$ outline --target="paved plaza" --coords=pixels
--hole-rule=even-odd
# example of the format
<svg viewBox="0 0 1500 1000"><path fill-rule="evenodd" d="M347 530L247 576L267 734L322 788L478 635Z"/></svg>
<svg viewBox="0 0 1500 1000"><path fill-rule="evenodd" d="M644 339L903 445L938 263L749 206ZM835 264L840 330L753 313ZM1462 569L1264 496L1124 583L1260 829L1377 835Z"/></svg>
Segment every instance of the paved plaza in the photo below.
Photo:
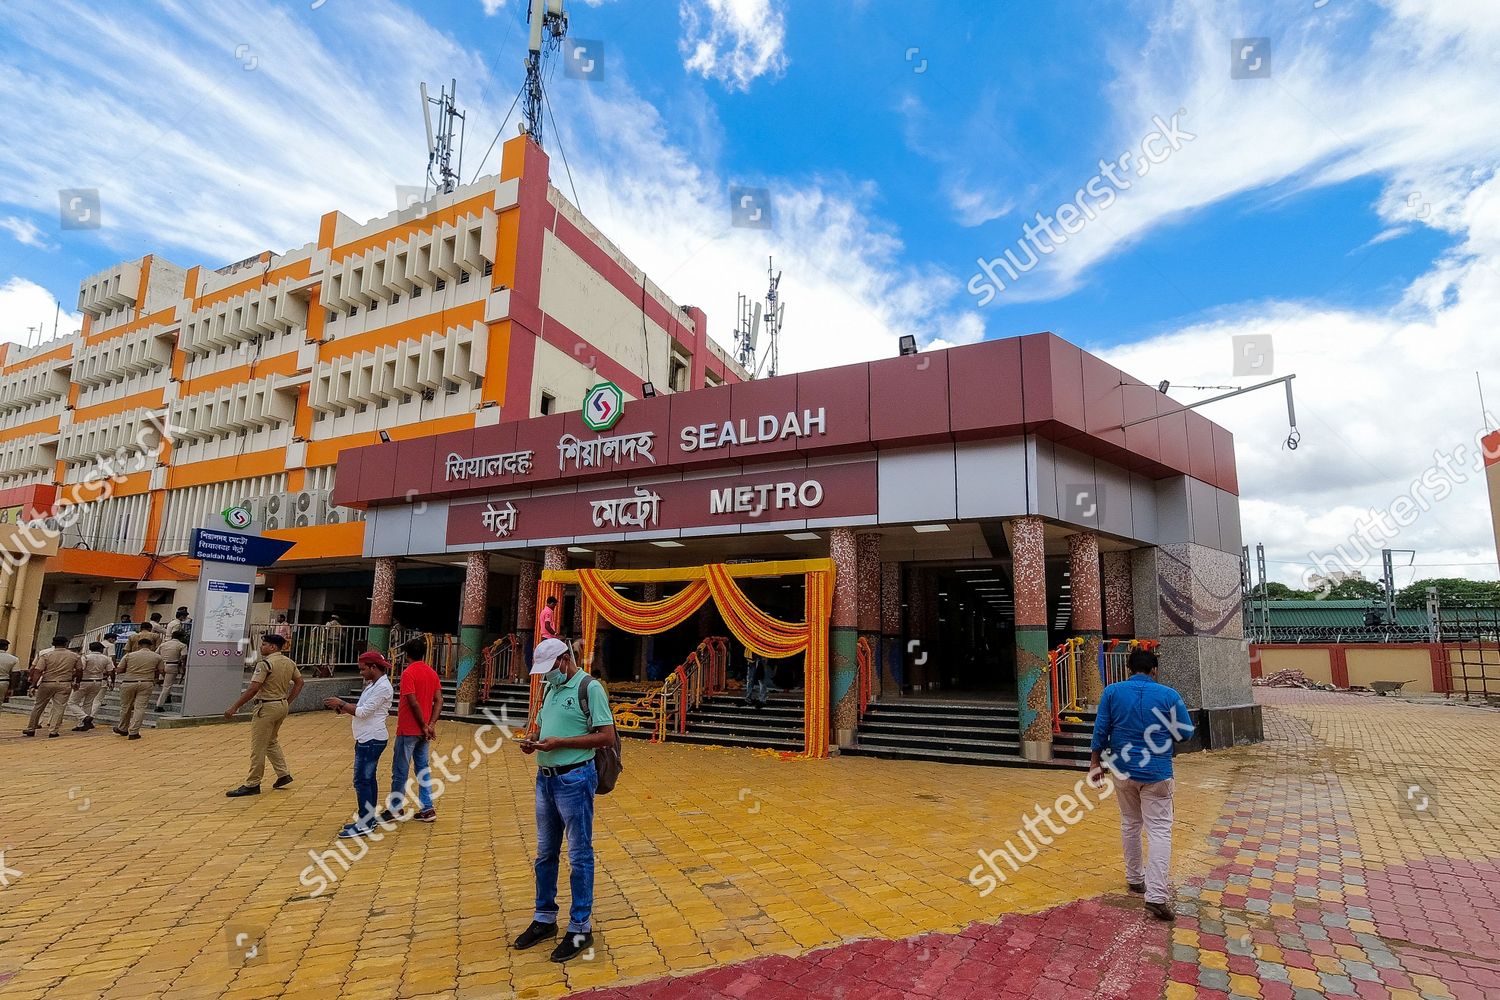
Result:
<svg viewBox="0 0 1500 1000"><path fill-rule="evenodd" d="M985 897L969 880L979 856L1014 837L1026 814L1073 788L1074 772L960 767L854 758L802 763L748 751L628 742L621 788L599 802L595 950L563 967L549 963L545 946L517 955L506 945L531 919L532 767L512 745L498 747L470 726L443 725L437 749L462 747L439 801L436 825L406 824L356 860L309 856L329 849L352 806L348 723L321 714L291 718L282 736L296 779L289 789L233 801L222 796L243 777L249 730L242 726L151 732L131 743L102 730L55 740L20 738L21 716L0 716L8 781L0 823L0 998L313 997L687 997L1308 997L1322 995L1467 998L1500 995L1500 800L1492 781L1500 713L1312 692L1257 691L1266 707L1266 744L1180 759L1173 879L1179 890L1175 926L1149 920L1122 885L1115 806L1107 800Z"/></svg>

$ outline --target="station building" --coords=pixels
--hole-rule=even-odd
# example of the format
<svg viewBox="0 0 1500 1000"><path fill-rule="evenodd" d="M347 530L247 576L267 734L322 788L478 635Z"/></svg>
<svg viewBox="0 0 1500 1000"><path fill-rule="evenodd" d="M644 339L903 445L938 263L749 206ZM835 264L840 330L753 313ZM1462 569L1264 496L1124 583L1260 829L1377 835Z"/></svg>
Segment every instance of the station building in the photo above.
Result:
<svg viewBox="0 0 1500 1000"><path fill-rule="evenodd" d="M332 503L337 460L351 446L490 426L577 408L588 386L609 378L634 399L648 382L664 393L684 393L745 378L743 370L709 339L704 310L672 301L549 182L548 156L523 136L504 144L500 173L362 224L335 210L324 216L306 246L283 253L264 252L224 268L183 267L155 254L119 264L81 282L76 306L84 315L82 332L31 348L0 344L0 523L51 516L62 530L56 554L29 569L29 583L10 573L0 584L0 629L28 653L33 629L77 635L129 614L136 621L190 602L197 564L186 556L190 531L229 506L246 504L268 533L297 543L258 591L259 614L285 610L294 620L363 622L368 617L370 580L361 512ZM463 573L440 561L404 571L409 624L440 631L456 604ZM40 624L10 609L41 600Z"/></svg>
<svg viewBox="0 0 1500 1000"><path fill-rule="evenodd" d="M802 691L800 744L810 756L841 750L953 759L1044 761L1078 757L1078 731L1066 733L1059 707L1094 705L1106 676L1094 668L1099 650L1130 639L1159 643L1163 675L1199 714L1207 746L1260 739L1242 623L1238 483L1230 432L1109 364L1050 334L1038 334L629 402L603 427L584 409L351 449L339 456L336 502L365 511L363 556L376 564L371 622L380 627L391 619L398 571L413 563L449 560L467 575L460 624L476 634L496 586L515 596L513 619L487 624L534 641L540 602L555 595L596 670L612 681L652 681L643 651L680 631L668 667L704 635L724 634L734 647L800 664L780 686ZM1061 678L1054 656L1058 646L1078 652L1071 678ZM931 707L926 714L891 715L900 704Z"/></svg>

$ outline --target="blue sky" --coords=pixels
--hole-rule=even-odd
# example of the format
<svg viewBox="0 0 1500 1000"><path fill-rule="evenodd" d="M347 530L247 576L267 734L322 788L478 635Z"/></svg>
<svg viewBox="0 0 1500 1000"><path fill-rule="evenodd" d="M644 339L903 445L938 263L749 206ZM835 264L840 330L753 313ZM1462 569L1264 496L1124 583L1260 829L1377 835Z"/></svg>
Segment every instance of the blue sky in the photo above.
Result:
<svg viewBox="0 0 1500 1000"><path fill-rule="evenodd" d="M1233 336L1272 337L1278 374L1296 370L1305 447L1288 454L1279 398L1249 397L1210 412L1238 435L1248 539L1265 538L1289 582L1433 463L1432 451L1470 442L1481 422L1473 371L1497 368L1492 309L1500 300L1495 169L1500 158L1500 6L1486 0L1370 0L946 5L865 0L583 0L570 6L572 38L603 41L602 82L552 75L554 181L673 297L705 307L713 336L727 342L736 292L761 292L767 254L785 269L786 367L803 368L887 354L905 331L934 346L1049 329L1119 362L1143 379L1183 385L1249 384L1231 368ZM0 87L13 111L0 155L0 337L15 339L74 300L82 276L145 252L212 266L309 241L324 210L368 218L391 211L395 184L420 183L425 158L416 83L459 77L459 103L469 110L464 179L472 174L519 88L526 30L521 0L327 0L119 5L19 0L0 10ZM1482 482L1473 475L1391 544L1422 549L1436 574L1496 576ZM1092 208L1079 229L987 297L975 292L980 262L1025 250L1027 223L1068 203ZM1101 161L1135 153L1168 121L1179 127L1176 147L1125 186L1101 186ZM739 182L769 190L774 230L730 227L728 187ZM99 188L104 228L60 231L57 189ZM1270 75L1233 78L1234 38L1256 39L1240 65L1265 56ZM1184 402L1210 391L1178 389Z"/></svg>

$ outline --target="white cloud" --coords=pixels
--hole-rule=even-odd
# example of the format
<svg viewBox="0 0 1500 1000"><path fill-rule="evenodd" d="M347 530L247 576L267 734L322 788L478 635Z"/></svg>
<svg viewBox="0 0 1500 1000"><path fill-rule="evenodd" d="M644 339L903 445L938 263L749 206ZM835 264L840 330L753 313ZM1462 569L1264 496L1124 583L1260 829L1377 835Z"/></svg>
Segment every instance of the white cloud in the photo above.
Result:
<svg viewBox="0 0 1500 1000"><path fill-rule="evenodd" d="M55 250L57 246L42 236L41 231L36 225L29 220L14 216L0 218L0 228L8 231L17 242L24 245L44 250Z"/></svg>
<svg viewBox="0 0 1500 1000"><path fill-rule="evenodd" d="M686 69L711 79L717 79L731 89L748 90L750 84L761 75L780 75L786 67L784 13L774 0L681 0L679 9L683 32L679 45Z"/></svg>
<svg viewBox="0 0 1500 1000"><path fill-rule="evenodd" d="M66 310L58 314L59 304L55 297L45 289L26 279L14 276L0 284L0 341L24 344L35 344L51 339L55 323L59 334L64 336L81 329L82 315Z"/></svg>
<svg viewBox="0 0 1500 1000"><path fill-rule="evenodd" d="M505 0L481 0L484 11L487 16L492 16L497 14L505 5Z"/></svg>

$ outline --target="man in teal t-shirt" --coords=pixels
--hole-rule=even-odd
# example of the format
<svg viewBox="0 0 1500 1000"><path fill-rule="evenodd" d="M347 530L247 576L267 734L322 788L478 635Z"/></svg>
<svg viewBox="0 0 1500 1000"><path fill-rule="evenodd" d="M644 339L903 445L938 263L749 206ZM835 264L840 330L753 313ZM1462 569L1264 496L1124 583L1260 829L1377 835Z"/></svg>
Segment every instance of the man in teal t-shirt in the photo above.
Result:
<svg viewBox="0 0 1500 1000"><path fill-rule="evenodd" d="M594 858L592 843L594 801L598 780L594 764L595 750L615 743L614 721L604 686L580 669L567 643L550 637L537 645L530 674L543 676L543 703L538 713L536 738L518 741L523 753L537 753L539 767L535 790L538 833L535 912L531 925L513 942L516 949L525 949L557 935L558 906L556 901L561 843L566 834L571 870L571 907L567 933L551 954L552 962L565 962L591 947Z"/></svg>

